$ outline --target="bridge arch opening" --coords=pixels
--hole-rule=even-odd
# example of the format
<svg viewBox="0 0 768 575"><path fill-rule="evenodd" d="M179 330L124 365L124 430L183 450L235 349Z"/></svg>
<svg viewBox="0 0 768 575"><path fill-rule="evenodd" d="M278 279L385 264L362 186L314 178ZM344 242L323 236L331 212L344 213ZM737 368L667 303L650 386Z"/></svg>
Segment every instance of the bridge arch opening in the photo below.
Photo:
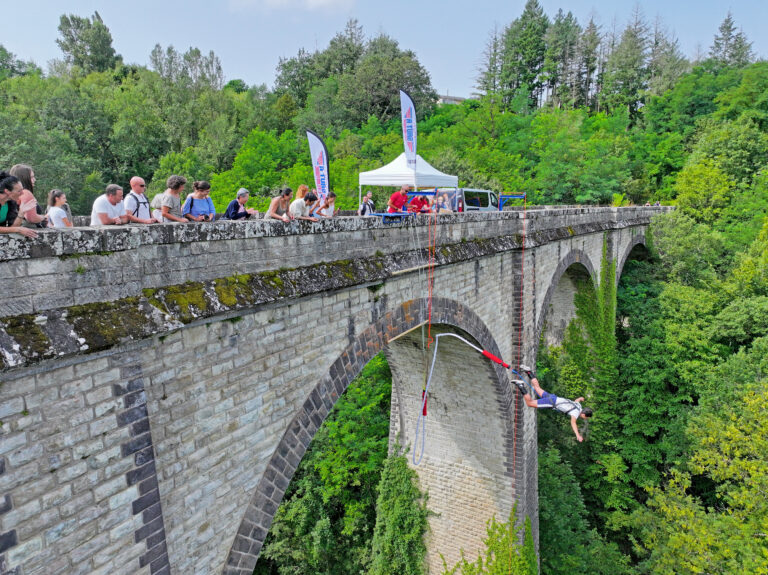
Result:
<svg viewBox="0 0 768 575"><path fill-rule="evenodd" d="M442 338L428 408L426 453L417 473L422 490L429 493L429 508L436 513L430 520L430 533L427 540L428 564L436 569L441 567L440 552L449 562L458 560L461 547L469 555L481 548L487 520L493 515L506 521L515 500L513 454L516 421L518 442L522 439L522 418L514 418L514 395L511 390L506 372L460 342L448 343L452 338ZM274 516L285 491L313 437L346 387L376 354L385 351L393 376L392 405L389 442L412 447L426 365L420 330L426 304L425 299L407 302L380 317L354 338L309 395L278 445L244 512L224 569L224 573L252 573ZM476 314L458 302L435 297L432 308L433 336L440 331L454 331L497 355L502 355L489 330ZM523 467L519 459L514 465Z"/></svg>
<svg viewBox="0 0 768 575"><path fill-rule="evenodd" d="M597 276L589 259L576 252L571 252L568 257L561 261L555 273L542 305L537 326L537 341L548 347L558 346L562 344L568 326L575 317L577 312L574 298L579 290L587 287L594 290Z"/></svg>

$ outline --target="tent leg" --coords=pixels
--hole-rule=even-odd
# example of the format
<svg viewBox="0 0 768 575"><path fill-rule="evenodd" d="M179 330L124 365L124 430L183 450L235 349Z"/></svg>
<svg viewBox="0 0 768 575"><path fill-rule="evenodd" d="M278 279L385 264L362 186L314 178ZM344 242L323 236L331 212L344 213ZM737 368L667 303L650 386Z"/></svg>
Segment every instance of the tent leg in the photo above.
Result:
<svg viewBox="0 0 768 575"><path fill-rule="evenodd" d="M361 195L362 185L359 185L359 189L358 208L358 212L360 209L360 207L362 203L362 197Z"/></svg>

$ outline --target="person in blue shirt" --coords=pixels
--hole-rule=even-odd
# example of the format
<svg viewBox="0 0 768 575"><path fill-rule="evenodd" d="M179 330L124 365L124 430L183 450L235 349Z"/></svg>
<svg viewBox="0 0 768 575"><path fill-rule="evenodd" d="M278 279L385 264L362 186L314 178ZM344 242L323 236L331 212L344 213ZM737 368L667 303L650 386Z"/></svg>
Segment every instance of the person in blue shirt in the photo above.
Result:
<svg viewBox="0 0 768 575"><path fill-rule="evenodd" d="M240 188L237 193L237 197L230 202L223 216L223 219L237 220L240 219L247 219L253 216L258 216L258 211L254 209L244 207L249 198L249 191L244 188Z"/></svg>
<svg viewBox="0 0 768 575"><path fill-rule="evenodd" d="M213 221L215 218L215 209L212 201L209 196L210 192L210 183L206 181L195 181L193 184L193 192L187 197L182 209L182 215L190 221L201 222Z"/></svg>

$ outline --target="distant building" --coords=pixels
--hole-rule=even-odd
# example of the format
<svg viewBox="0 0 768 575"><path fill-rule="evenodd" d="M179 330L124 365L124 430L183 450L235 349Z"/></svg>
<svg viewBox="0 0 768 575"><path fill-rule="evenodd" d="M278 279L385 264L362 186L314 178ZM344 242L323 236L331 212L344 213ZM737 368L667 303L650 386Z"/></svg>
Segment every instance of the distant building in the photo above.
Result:
<svg viewBox="0 0 768 575"><path fill-rule="evenodd" d="M467 98L451 96L447 95L438 95L438 99L437 101L438 105L460 104L466 100Z"/></svg>

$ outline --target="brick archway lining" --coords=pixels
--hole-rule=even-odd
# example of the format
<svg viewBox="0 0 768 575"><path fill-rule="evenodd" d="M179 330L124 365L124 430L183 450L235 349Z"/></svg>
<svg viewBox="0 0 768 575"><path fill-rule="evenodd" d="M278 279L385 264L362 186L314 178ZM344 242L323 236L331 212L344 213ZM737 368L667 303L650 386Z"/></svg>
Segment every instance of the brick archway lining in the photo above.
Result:
<svg viewBox="0 0 768 575"><path fill-rule="evenodd" d="M271 458L243 516L223 570L226 575L248 575L252 573L276 511L288 485L313 437L346 387L375 355L383 350L388 340L422 323L426 306L426 299L409 301L386 313L358 335L330 367L329 371L314 388L289 426ZM456 301L443 298L434 298L432 306L432 323L456 327L471 335L487 350L498 356L500 351L489 329L473 311ZM499 366L494 366L497 375L496 392L503 413L512 415L517 397L510 388L508 374ZM511 476L516 477L512 467L513 425L510 425L503 442L508 456L505 460ZM518 433L522 433L522 418L517 418ZM517 458L519 467L523 458Z"/></svg>

